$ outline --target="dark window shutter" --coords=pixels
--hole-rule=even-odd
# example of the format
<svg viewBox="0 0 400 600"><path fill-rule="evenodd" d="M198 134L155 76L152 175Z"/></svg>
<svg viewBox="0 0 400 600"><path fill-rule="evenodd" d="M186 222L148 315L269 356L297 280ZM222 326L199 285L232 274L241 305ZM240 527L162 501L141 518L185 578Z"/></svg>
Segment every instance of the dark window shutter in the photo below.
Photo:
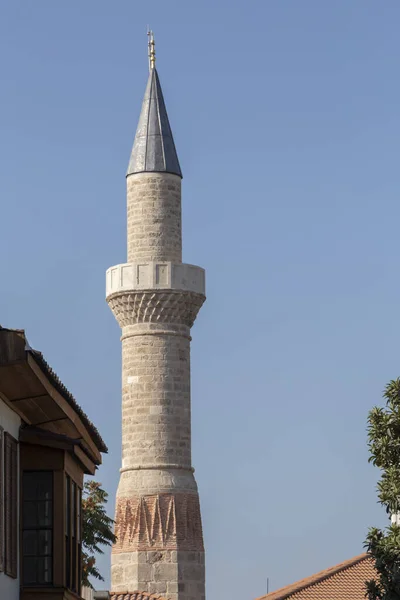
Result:
<svg viewBox="0 0 400 600"><path fill-rule="evenodd" d="M11 577L17 578L17 558L18 536L18 466L17 453L18 443L7 431L4 435L4 483L5 493L4 497L5 533L5 573Z"/></svg>
<svg viewBox="0 0 400 600"><path fill-rule="evenodd" d="M4 570L4 500L3 502L4 494L3 490L4 488L3 484L4 476L4 470L3 465L4 461L3 446L3 430L0 426L0 572Z"/></svg>

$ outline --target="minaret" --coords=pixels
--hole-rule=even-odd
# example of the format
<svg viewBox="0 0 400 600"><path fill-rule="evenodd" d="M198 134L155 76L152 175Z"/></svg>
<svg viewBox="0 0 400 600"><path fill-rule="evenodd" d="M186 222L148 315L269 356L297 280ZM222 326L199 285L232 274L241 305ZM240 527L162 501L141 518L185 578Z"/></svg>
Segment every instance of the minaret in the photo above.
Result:
<svg viewBox="0 0 400 600"><path fill-rule="evenodd" d="M149 32L149 76L127 174L127 246L128 262L108 269L106 279L107 301L122 330L122 464L116 502L115 530L118 540L112 550L112 590L118 592L142 591L159 594L173 600L202 600L205 596L204 551L199 498L191 461L190 330L205 299L205 271L199 267L182 263L181 200L181 172L158 75L155 66L154 36Z"/></svg>

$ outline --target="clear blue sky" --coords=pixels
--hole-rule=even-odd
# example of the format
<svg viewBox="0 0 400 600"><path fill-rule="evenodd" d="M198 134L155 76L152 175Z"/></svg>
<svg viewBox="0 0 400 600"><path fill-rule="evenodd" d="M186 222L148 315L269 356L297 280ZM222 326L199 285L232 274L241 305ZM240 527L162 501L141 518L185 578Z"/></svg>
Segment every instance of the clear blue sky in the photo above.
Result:
<svg viewBox="0 0 400 600"><path fill-rule="evenodd" d="M42 352L102 432L110 449L98 476L110 494L111 514L120 463L120 331L104 300L106 268L125 260L125 174L147 76L146 27L149 22L156 35L159 72L184 176L184 260L207 268L208 299L193 330L193 455L201 496L207 554L208 598L250 600L265 592L268 576L271 590L360 553L368 525L386 523L375 494L377 472L367 464L366 417L388 380L400 375L399 324L400 289L399 278L400 3L396 0L311 0L166 2L15 0L0 5L0 68L2 83L0 122L1 233L0 238L0 322L5 326L25 328L31 345ZM108 554L100 564L108 570Z"/></svg>

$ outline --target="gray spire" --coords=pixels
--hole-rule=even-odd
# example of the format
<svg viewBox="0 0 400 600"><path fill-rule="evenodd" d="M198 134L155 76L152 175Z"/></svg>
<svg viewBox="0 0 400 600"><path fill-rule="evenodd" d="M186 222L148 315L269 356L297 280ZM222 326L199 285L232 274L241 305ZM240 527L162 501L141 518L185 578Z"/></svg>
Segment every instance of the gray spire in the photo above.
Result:
<svg viewBox="0 0 400 600"><path fill-rule="evenodd" d="M151 67L133 147L128 168L127 175L143 172L165 172L175 174L182 177L181 171L169 122L159 79L156 69Z"/></svg>

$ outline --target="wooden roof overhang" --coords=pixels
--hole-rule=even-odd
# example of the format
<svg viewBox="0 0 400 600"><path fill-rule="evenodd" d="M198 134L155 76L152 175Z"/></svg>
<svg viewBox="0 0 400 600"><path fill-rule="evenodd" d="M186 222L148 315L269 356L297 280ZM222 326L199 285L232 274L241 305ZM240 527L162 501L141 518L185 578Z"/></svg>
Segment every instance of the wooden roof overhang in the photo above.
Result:
<svg viewBox="0 0 400 600"><path fill-rule="evenodd" d="M107 448L97 430L43 358L40 353L31 349L22 330L4 329L0 327L0 397L20 416L24 423L24 427L21 432L21 441L50 445L64 444L72 451L84 467L85 472L90 473L102 462L101 453L107 452Z"/></svg>

